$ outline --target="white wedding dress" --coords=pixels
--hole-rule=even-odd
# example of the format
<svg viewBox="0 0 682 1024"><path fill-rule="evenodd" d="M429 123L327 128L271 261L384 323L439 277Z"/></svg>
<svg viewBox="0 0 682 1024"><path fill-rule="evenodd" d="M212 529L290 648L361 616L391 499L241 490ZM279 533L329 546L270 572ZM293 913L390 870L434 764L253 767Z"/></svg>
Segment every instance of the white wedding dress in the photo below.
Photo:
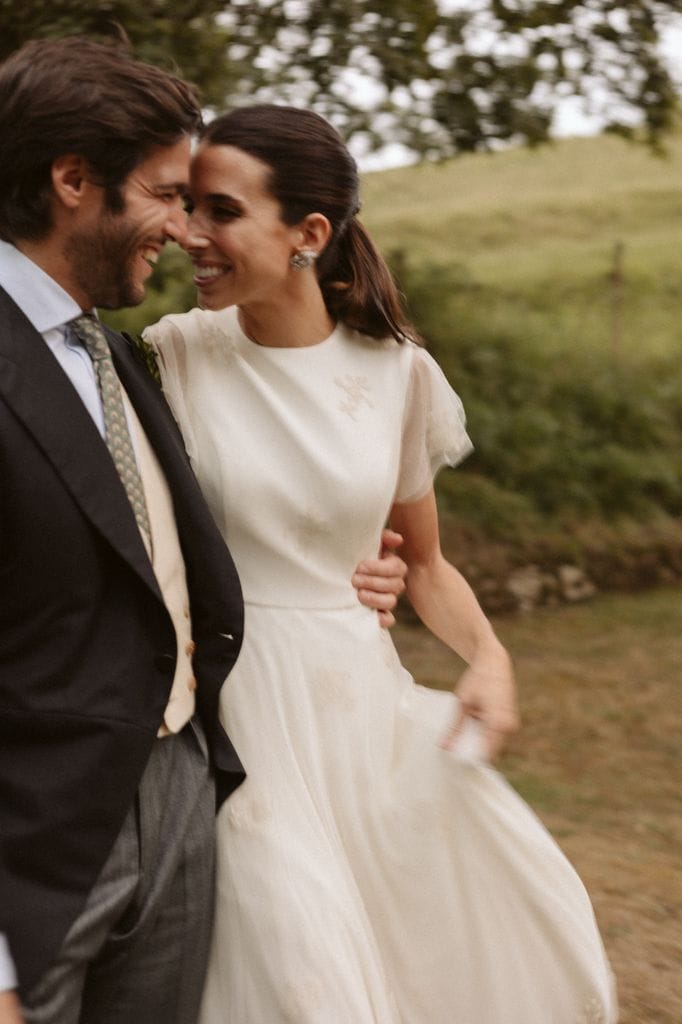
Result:
<svg viewBox="0 0 682 1024"><path fill-rule="evenodd" d="M437 744L453 714L454 696L417 686L400 664L389 634L358 601L350 580L356 564L379 550L380 534L393 501L417 499L429 488L435 468L457 462L470 450L460 403L430 355L412 344L378 343L339 326L329 338L314 347L277 349L259 346L244 336L233 309L167 317L145 335L159 352L164 386L206 498L238 565L246 603L246 642L221 695L221 715L249 776L218 814L217 919L200 1024L611 1024L617 1017L611 978L590 903L579 878L536 817L497 772L466 750L446 752Z"/></svg>

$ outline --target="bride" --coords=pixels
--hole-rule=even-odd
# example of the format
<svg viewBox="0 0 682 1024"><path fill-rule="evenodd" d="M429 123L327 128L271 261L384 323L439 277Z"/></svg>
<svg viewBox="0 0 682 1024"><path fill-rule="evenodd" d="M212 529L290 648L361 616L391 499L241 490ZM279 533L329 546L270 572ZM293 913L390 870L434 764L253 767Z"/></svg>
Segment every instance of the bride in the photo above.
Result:
<svg viewBox="0 0 682 1024"><path fill-rule="evenodd" d="M287 107L257 106L226 114L208 125L193 164L188 245L202 309L164 319L145 334L157 351L164 386L204 493L238 565L246 604L246 643L221 697L221 715L247 769L248 778L219 814L216 918L201 1024L609 1024L617 1017L611 976L588 897L575 872L533 813L488 763L517 721L510 661L464 579L441 555L432 477L443 464L456 465L470 450L461 403L406 321L386 267L358 220L358 181L354 162L336 132L317 114ZM349 581L354 565L375 552L386 520L403 535L410 601L427 626L468 662L453 695L422 689L408 676L376 614L358 604Z"/></svg>

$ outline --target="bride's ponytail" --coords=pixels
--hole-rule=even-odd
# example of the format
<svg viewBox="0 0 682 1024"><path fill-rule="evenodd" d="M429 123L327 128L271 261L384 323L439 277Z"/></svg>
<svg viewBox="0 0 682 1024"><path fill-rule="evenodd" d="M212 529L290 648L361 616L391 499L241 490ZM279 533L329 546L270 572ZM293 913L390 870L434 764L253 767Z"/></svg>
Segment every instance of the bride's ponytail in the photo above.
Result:
<svg viewBox="0 0 682 1024"><path fill-rule="evenodd" d="M389 270L367 232L358 219L358 176L356 164L336 130L319 115L303 109L266 104L235 109L209 123L202 136L202 143L233 146L255 157L270 169L269 190L281 206L283 219L288 224L297 224L309 213L320 212L329 220L332 230L331 239L317 262L317 275L326 306L331 316L364 334L377 340L392 336L399 342L408 339L419 341L418 335L405 314L399 293Z"/></svg>
<svg viewBox="0 0 682 1024"><path fill-rule="evenodd" d="M416 333L405 315L399 294L390 271L361 222L354 215L343 229L339 238L332 238L331 243L323 253L318 265L318 277L327 308L332 316L364 334L379 340L391 335L400 342L406 338L418 340Z"/></svg>

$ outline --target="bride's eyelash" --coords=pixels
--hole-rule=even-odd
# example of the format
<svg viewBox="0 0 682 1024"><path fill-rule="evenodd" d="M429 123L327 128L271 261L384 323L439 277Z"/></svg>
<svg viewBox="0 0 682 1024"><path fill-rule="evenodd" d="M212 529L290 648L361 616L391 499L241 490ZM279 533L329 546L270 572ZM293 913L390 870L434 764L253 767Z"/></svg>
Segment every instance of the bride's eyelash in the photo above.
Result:
<svg viewBox="0 0 682 1024"><path fill-rule="evenodd" d="M242 215L241 209L233 205L218 203L213 203L206 206L207 211L211 218L216 221L226 221L237 218ZM191 215L197 206L190 197L186 196L183 200L183 206L187 215Z"/></svg>
<svg viewBox="0 0 682 1024"><path fill-rule="evenodd" d="M219 221L225 221L238 218L241 214L241 211L237 208L233 206L214 204L209 209L212 219Z"/></svg>

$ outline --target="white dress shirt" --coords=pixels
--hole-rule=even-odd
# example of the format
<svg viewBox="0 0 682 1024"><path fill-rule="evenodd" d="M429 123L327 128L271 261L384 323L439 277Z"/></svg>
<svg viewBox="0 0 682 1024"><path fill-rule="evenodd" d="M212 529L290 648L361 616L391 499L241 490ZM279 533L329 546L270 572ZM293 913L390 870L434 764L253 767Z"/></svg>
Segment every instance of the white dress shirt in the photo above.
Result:
<svg viewBox="0 0 682 1024"><path fill-rule="evenodd" d="M104 422L102 406L92 361L82 344L65 329L66 323L81 315L83 311L75 301L59 284L32 261L12 245L0 239L0 284L19 307L30 322L41 335L71 381L100 431L104 437Z"/></svg>

